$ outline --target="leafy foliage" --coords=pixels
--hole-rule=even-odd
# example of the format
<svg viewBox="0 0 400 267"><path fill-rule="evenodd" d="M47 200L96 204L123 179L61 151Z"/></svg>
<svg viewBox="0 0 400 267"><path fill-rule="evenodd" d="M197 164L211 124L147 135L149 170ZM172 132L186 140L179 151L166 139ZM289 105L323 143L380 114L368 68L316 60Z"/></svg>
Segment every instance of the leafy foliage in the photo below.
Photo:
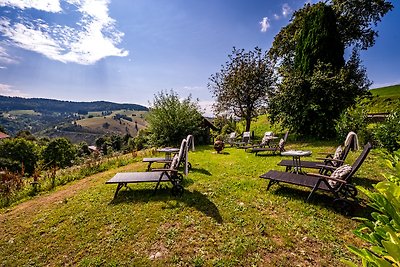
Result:
<svg viewBox="0 0 400 267"><path fill-rule="evenodd" d="M362 225L355 231L356 235L371 245L369 248L358 248L354 246L348 246L349 250L361 258L363 266L400 266L400 168L400 151L397 151L387 162L390 169L396 171L397 175L384 175L389 181L380 182L374 186L375 192L370 191L360 187L359 188L362 192L366 194L369 200L369 205L376 211L371 213L371 219L361 218L355 218L362 221ZM356 266L352 262L346 261L349 266Z"/></svg>
<svg viewBox="0 0 400 267"><path fill-rule="evenodd" d="M202 135L204 135L204 129L202 128L203 118L199 111L200 109L198 103L192 101L190 96L180 101L179 96L172 90L169 92L160 92L155 95L149 114L148 113L149 131L151 132L150 139L151 144L156 146L167 145L171 145L176 146L180 144L181 140L191 133L197 139Z"/></svg>
<svg viewBox="0 0 400 267"><path fill-rule="evenodd" d="M370 85L365 69L360 65L359 48L365 49L373 45L376 35L376 31L372 29L372 24L376 24L385 14L393 8L392 4L385 1L376 1L368 2L356 0L346 1L329 1L328 3L307 4L301 9L295 12L292 21L277 34L269 53L270 57L278 67L282 81L270 102L269 111L273 122L282 121L283 126L290 128L298 134L322 138L334 135L332 122L348 107L354 104L356 98L361 96L366 92ZM354 47L350 57L343 66L343 59L344 48ZM360 32L364 33L369 36L363 36Z"/></svg>
<svg viewBox="0 0 400 267"><path fill-rule="evenodd" d="M16 172L25 173L29 175L33 174L36 165L39 158L39 148L35 142L21 138L16 138L14 139L7 139L0 142L0 168L5 168L12 171Z"/></svg>
<svg viewBox="0 0 400 267"><path fill-rule="evenodd" d="M10 199L17 191L23 187L24 183L22 178L20 174L15 173L8 171L4 171L0 172L0 197L6 201L1 205L8 205L10 201ZM0 199L0 203L2 202Z"/></svg>
<svg viewBox="0 0 400 267"><path fill-rule="evenodd" d="M375 132L375 136L380 145L385 148L392 152L398 149L400 149L400 108L396 111L392 112L386 120L380 125L376 128Z"/></svg>
<svg viewBox="0 0 400 267"><path fill-rule="evenodd" d="M300 36L296 47L294 64L296 69L299 69L302 74L307 75L312 73L317 62L331 63L333 67L338 69L344 65L344 61L343 57L344 51L344 47L341 41L336 24L336 17L331 7L323 3L319 3L309 8L311 9L306 14L301 29L299 32Z"/></svg>
<svg viewBox="0 0 400 267"><path fill-rule="evenodd" d="M253 51L246 52L242 49L233 48L232 54L228 56L229 60L218 73L211 75L210 82L208 86L213 95L217 99L214 108L217 114L223 113L232 114L245 120L246 122L246 131L250 130L251 119L257 115L260 108L266 104L268 99L268 93L273 90L273 86L275 83L275 78L274 71L266 54L260 48L256 47Z"/></svg>
<svg viewBox="0 0 400 267"><path fill-rule="evenodd" d="M356 132L362 143L365 143L369 141L372 134L370 129L368 129L367 115L367 111L365 108L365 101L360 101L360 103L352 107L350 107L340 114L340 116L337 120L335 126L337 136L340 140L344 140L349 132L351 131Z"/></svg>
<svg viewBox="0 0 400 267"><path fill-rule="evenodd" d="M48 144L44 149L42 153L42 158L43 156L44 163L50 167L57 168L62 168L73 165L73 161L76 157L76 151L74 146L65 138L58 138L51 140Z"/></svg>
<svg viewBox="0 0 400 267"><path fill-rule="evenodd" d="M272 123L281 122L283 127L291 130L301 135L322 138L331 137L335 135L335 121L346 108L354 104L357 96L366 92L369 83L364 76L365 70L359 70L361 73L354 71L358 68L359 60L355 54L353 60L350 61L337 73L331 64L318 63L311 76L304 76L298 71L285 73L281 83L271 99L268 109Z"/></svg>

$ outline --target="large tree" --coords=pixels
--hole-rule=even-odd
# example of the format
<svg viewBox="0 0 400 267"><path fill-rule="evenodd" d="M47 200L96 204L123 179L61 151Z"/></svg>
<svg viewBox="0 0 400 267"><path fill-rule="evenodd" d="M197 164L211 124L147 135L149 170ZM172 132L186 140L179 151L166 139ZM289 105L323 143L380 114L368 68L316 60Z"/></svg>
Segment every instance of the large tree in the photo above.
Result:
<svg viewBox="0 0 400 267"><path fill-rule="evenodd" d="M252 51L245 52L243 49L238 49L234 48L231 55L229 55L229 61L223 66L221 70L210 77L210 82L208 86L213 95L217 99L214 108L217 114L224 113L232 114L245 120L246 122L246 131L250 130L251 121L253 117L257 116L259 109L267 104L268 98L268 93L273 90L275 82L275 77L273 68L266 53L259 48L257 47Z"/></svg>
<svg viewBox="0 0 400 267"><path fill-rule="evenodd" d="M370 84L365 70L361 65L359 58L359 49L366 49L374 44L378 32L371 26L380 21L381 17L393 8L391 4L383 0L367 1L358 0L334 1L325 3L307 4L301 9L295 12L292 21L277 34L269 53L271 59L276 65L281 78L281 82L270 101L269 112L273 122L280 121L283 125L302 135L318 137L328 137L334 135L334 122L343 110L355 103L356 98L366 93ZM352 50L351 56L345 62L344 57L346 47Z"/></svg>

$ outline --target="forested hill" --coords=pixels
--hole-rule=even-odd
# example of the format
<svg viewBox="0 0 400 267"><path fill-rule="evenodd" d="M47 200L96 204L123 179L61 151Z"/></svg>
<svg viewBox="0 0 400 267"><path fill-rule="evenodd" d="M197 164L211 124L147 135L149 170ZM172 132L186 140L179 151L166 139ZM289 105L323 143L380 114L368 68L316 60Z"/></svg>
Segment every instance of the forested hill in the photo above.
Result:
<svg viewBox="0 0 400 267"><path fill-rule="evenodd" d="M74 113L78 113L85 114L92 111L108 111L124 109L128 109L140 111L146 111L149 109L144 106L136 104L120 104L109 102L104 101L86 102L80 102L64 101L48 99L38 98L31 98L9 97L0 95L0 111L21 110L33 110L37 112L46 113L51 112Z"/></svg>

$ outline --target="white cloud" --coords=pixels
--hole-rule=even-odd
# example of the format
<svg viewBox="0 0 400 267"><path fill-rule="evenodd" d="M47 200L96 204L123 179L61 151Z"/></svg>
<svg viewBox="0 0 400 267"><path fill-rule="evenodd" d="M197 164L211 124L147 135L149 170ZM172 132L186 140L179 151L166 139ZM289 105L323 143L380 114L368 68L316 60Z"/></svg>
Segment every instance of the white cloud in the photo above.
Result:
<svg viewBox="0 0 400 267"><path fill-rule="evenodd" d="M215 102L213 101L199 101L199 105L202 110L204 116L207 117L214 117L213 109L212 107Z"/></svg>
<svg viewBox="0 0 400 267"><path fill-rule="evenodd" d="M0 82L0 95L7 96L27 97L28 97L28 95L21 92L20 90L14 89L13 88L11 85L5 84L1 84Z"/></svg>
<svg viewBox="0 0 400 267"><path fill-rule="evenodd" d="M285 18L289 16L293 11L291 7L286 3L284 5L283 3L282 10L282 14L284 18L285 16Z"/></svg>
<svg viewBox="0 0 400 267"><path fill-rule="evenodd" d="M275 14L273 15L275 20L279 20L280 18L281 17L277 14Z"/></svg>
<svg viewBox="0 0 400 267"><path fill-rule="evenodd" d="M270 21L268 17L264 17L261 22L259 22L261 26L261 32L266 32L270 27Z"/></svg>
<svg viewBox="0 0 400 267"><path fill-rule="evenodd" d="M1 46L1 43L0 46L0 64L17 64L18 62L17 60L9 55L4 47ZM0 66L0 69L6 69L6 67L4 66Z"/></svg>
<svg viewBox="0 0 400 267"><path fill-rule="evenodd" d="M55 13L63 11L62 10L60 6L60 2L57 0L0 0L0 6L8 6L15 7L20 9L24 9L31 8L43 11Z"/></svg>
<svg viewBox="0 0 400 267"><path fill-rule="evenodd" d="M124 34L115 28L115 20L108 16L108 0L66 0L65 2L73 6L74 10L62 10L65 14L67 11L80 13L80 20L76 22L77 27L73 28L65 25L51 24L46 22L41 19L21 18L16 22L4 17L0 20L0 30L10 43L16 46L42 54L51 59L60 61L65 63L70 62L87 65L92 64L103 58L110 56L127 56L130 52L116 47L122 40ZM12 2L15 7L20 1L13 1L9 0L5 3ZM31 8L37 8L33 4ZM48 10L56 10L56 8L50 9Z"/></svg>

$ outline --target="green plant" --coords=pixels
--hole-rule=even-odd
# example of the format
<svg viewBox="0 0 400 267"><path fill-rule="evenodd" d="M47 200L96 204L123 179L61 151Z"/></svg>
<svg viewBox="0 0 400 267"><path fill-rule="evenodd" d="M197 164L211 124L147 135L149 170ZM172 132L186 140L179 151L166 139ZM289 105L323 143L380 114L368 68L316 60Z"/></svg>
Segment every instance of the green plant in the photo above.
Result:
<svg viewBox="0 0 400 267"><path fill-rule="evenodd" d="M13 195L19 190L23 187L24 183L22 178L20 174L11 172L9 171L1 171L0 174L0 195L4 202L2 206L7 206L10 204L10 200Z"/></svg>
<svg viewBox="0 0 400 267"><path fill-rule="evenodd" d="M273 90L276 80L276 76L274 70L266 52L262 52L262 48L256 47L252 50L247 52L243 49L237 49L234 47L231 55L228 56L229 60L218 73L211 75L208 87L216 99L214 108L217 113L227 113L241 118L246 122L245 127L245 131L250 131L251 119L258 115L259 111L268 101L268 94Z"/></svg>
<svg viewBox="0 0 400 267"><path fill-rule="evenodd" d="M344 140L349 132L351 131L356 132L362 143L366 143L366 142L370 141L372 135L371 131L368 127L367 115L368 115L364 105L365 102L360 100L360 104L358 104L352 107L347 108L344 112L342 112L340 116L336 121L335 128L337 136L340 140Z"/></svg>
<svg viewBox="0 0 400 267"><path fill-rule="evenodd" d="M151 108L148 115L149 131L151 132L150 139L151 144L155 146L175 146L179 144L183 138L190 134L194 135L199 141L199 137L204 134L204 130L202 126L203 118L200 112L199 113L200 108L197 101L192 102L191 95L181 101L177 93L172 90L169 92L160 92L155 95Z"/></svg>
<svg viewBox="0 0 400 267"><path fill-rule="evenodd" d="M375 130L375 136L379 144L383 147L387 149L391 152L392 152L400 148L400 110L395 110L397 111L392 112L385 121L385 122L378 126Z"/></svg>
<svg viewBox="0 0 400 267"><path fill-rule="evenodd" d="M355 218L362 221L362 225L353 233L370 244L370 248L358 248L354 246L348 246L349 250L361 258L363 266L375 266L379 267L400 266L400 187L399 183L400 179L400 173L398 168L394 168L399 164L399 150L393 158L395 161L388 161L389 167L393 170L397 170L397 176L391 175L387 176L389 181L380 182L374 186L375 192L370 191L360 187L357 188L367 195L369 200L369 204L375 211L371 213L371 219L361 218ZM344 261L351 266L357 266L348 261Z"/></svg>
<svg viewBox="0 0 400 267"><path fill-rule="evenodd" d="M6 139L0 143L0 168L6 168L15 172L26 173L28 176L34 172L36 164L39 158L39 148L37 144L33 141L28 140L21 138L17 138L13 139Z"/></svg>

